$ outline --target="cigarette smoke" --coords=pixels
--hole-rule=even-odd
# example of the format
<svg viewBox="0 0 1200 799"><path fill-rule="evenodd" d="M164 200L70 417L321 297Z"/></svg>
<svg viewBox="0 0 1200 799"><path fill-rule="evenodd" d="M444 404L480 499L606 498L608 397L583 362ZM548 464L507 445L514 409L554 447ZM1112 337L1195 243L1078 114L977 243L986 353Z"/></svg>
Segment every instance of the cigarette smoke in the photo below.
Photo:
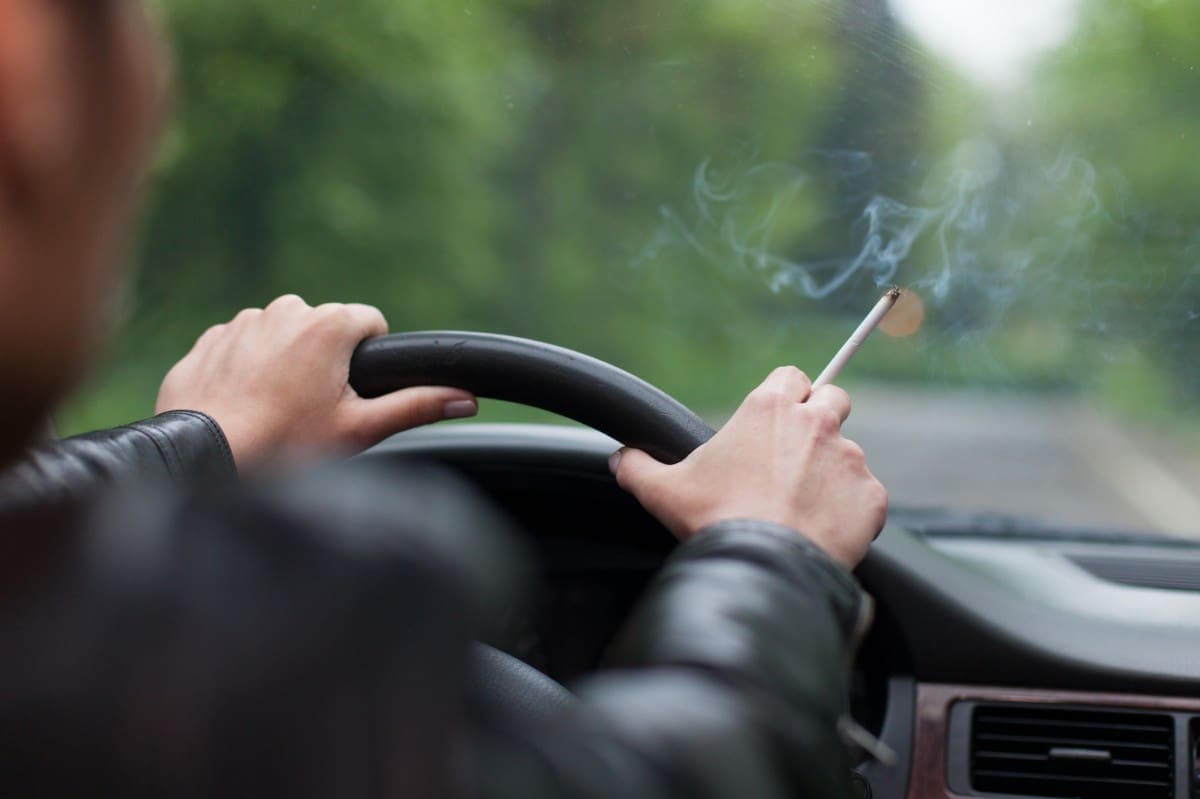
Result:
<svg viewBox="0 0 1200 799"><path fill-rule="evenodd" d="M885 167L864 151L813 151L796 163L768 162L721 168L708 159L696 167L685 202L661 207L659 222L632 263L646 269L658 262L720 273L722 285L752 281L782 300L796 298L789 310L860 316L881 288L894 283L913 290L925 300L925 336L910 345L929 354L921 368L931 377L1011 378L1015 361L1046 364L1046 379L1068 383L1092 380L1103 365L1156 360L1189 395L1200 397L1200 370L1194 366L1200 347L1200 235L1187 208L1170 214L1139 199L1117 168L1097 168L1078 147L1064 146L1054 154L1012 146L1003 150L986 136L960 142L944 160Z"/></svg>
<svg viewBox="0 0 1200 799"><path fill-rule="evenodd" d="M963 141L947 161L927 167L908 201L878 190L885 179L868 152L818 151L811 154L811 168L767 162L725 176L707 159L694 170L689 207L662 206L658 226L634 263L643 267L681 247L714 268L761 278L773 293L793 292L818 301L866 279L876 288L896 282L920 290L936 303L945 303L955 292L984 293L989 303L1009 304L1021 291L1032 268L1055 269L1082 253L1089 245L1089 222L1102 214L1094 167L1081 157L1062 154L1043 167L1011 164L988 139ZM830 229L847 231L845 238L830 237ZM812 208L824 208L813 221ZM812 238L822 250L813 252ZM1048 201L1055 213L1046 215Z"/></svg>

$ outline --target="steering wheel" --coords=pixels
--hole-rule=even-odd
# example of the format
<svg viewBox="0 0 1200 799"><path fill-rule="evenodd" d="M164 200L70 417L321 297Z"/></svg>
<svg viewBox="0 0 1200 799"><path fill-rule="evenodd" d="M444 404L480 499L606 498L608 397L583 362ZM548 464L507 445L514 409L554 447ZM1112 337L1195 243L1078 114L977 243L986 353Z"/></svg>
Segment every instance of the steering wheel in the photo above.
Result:
<svg viewBox="0 0 1200 799"><path fill-rule="evenodd" d="M469 332L419 332L384 336L362 342L351 360L350 384L363 397L375 397L403 388L426 385L458 387L483 397L517 403L543 409L587 425L629 446L641 449L663 462L676 463L714 435L712 428L678 401L632 374L590 356L542 342L507 336Z"/></svg>
<svg viewBox="0 0 1200 799"><path fill-rule="evenodd" d="M484 333L439 331L396 334L370 339L360 344L350 363L350 385L363 397L374 397L409 387L434 385L462 388L479 396L532 406L578 421L668 463L676 463L714 435L713 429L678 401L637 377L601 360L539 341ZM520 721L544 718L571 704L573 696L560 684L510 655L480 644L476 646L473 666L480 700Z"/></svg>

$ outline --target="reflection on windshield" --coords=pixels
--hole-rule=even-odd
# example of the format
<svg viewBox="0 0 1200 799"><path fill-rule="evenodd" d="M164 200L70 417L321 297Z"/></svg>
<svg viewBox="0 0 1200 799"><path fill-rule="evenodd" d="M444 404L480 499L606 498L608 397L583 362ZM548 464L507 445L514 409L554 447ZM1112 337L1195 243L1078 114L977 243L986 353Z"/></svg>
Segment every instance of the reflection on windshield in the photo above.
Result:
<svg viewBox="0 0 1200 799"><path fill-rule="evenodd" d="M283 0L163 0L177 52L178 110L158 163L138 253L142 266L110 373L68 417L67 428L109 424L143 414L158 378L203 327L283 292L381 305L396 329L460 327L543 338L613 360L718 419L771 367L786 361L817 372L885 285L900 283L921 303L905 329L872 339L842 378L856 391L858 434L897 502L1028 514L1050 521L1200 533L1200 367L1199 118L1195 42L1200 6L1108 0L843 0L615 0L599 3L523 0L445 5L391 0L316 2L302 14Z"/></svg>

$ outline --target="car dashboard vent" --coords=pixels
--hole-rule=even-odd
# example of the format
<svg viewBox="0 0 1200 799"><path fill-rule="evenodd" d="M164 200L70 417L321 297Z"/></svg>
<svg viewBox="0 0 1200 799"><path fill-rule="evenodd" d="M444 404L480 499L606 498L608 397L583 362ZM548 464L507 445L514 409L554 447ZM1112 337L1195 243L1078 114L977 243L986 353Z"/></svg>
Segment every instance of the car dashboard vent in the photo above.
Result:
<svg viewBox="0 0 1200 799"><path fill-rule="evenodd" d="M1048 706L982 704L975 707L971 736L970 780L974 791L991 794L1012 794L1027 797L1073 797L1077 799L1165 799L1173 796L1173 720L1170 716L1112 710L1087 710Z"/></svg>

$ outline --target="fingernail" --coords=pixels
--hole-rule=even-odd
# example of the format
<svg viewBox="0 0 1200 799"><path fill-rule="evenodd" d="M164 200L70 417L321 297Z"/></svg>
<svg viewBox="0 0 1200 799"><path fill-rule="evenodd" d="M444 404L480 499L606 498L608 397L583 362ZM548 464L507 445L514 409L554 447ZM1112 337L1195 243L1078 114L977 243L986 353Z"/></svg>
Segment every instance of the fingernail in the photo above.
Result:
<svg viewBox="0 0 1200 799"><path fill-rule="evenodd" d="M455 400L446 403L443 409L443 418L448 419L465 418L475 416L479 410L476 401L472 400Z"/></svg>
<svg viewBox="0 0 1200 799"><path fill-rule="evenodd" d="M614 476L617 474L622 455L622 450L618 450L611 455L608 460L608 466L610 471Z"/></svg>

